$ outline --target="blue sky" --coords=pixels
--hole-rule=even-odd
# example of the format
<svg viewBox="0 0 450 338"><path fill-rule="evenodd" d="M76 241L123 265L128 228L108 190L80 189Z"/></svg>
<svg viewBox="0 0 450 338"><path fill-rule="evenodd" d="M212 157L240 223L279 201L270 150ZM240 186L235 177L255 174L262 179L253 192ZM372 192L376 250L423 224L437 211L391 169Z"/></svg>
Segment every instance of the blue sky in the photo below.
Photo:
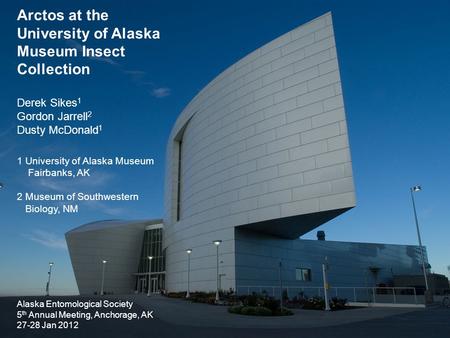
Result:
<svg viewBox="0 0 450 338"><path fill-rule="evenodd" d="M128 58L113 63L96 60L87 61L94 71L91 77L19 77L16 73L16 17L21 2L3 4L0 24L2 29L0 113L0 181L6 185L0 192L1 221L0 254L0 294L38 292L44 289L49 261L54 261L54 287L61 292L74 292L76 286L63 235L68 229L94 220L118 218L131 219L158 218L163 214L164 153L167 137L177 116L194 95L220 72L250 52L280 35L328 11L332 11L350 138L357 198L357 207L320 228L330 240L416 244L417 240L409 192L411 185L421 184L424 190L415 196L424 241L433 271L446 274L450 259L449 251L450 229L447 209L450 205L450 67L448 63L450 56L450 3L446 1L245 1L132 1L123 2L82 1L73 6L54 1L26 2L21 5L28 10L70 10L94 8L109 11L109 26L147 27L161 30L161 41L126 41ZM82 97L82 108L94 111L94 120L104 125L104 132L100 136L80 137L15 136L16 97ZM77 180L26 178L25 168L17 165L17 156L130 156L155 158L157 164L151 168L142 167L97 169L90 179ZM23 204L15 200L17 192L31 191L54 192L58 190L96 192L138 192L141 196L140 202L84 204L79 214L51 216L23 214ZM87 29L97 26L82 23L81 27ZM314 231L303 238L315 238Z"/></svg>

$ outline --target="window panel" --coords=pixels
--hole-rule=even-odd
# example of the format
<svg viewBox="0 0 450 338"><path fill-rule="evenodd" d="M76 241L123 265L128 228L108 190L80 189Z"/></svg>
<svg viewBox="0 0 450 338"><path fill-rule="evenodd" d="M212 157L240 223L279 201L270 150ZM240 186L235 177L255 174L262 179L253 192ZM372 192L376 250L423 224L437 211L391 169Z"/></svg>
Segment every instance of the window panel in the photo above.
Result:
<svg viewBox="0 0 450 338"><path fill-rule="evenodd" d="M296 280L303 281L310 281L312 280L311 273L311 269L307 268L296 268Z"/></svg>

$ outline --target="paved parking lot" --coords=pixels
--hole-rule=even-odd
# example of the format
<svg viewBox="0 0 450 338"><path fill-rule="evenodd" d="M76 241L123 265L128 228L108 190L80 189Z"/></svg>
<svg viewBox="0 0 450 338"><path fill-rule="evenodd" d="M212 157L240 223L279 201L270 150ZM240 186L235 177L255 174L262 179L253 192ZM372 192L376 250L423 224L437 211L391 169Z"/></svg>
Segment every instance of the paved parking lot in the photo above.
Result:
<svg viewBox="0 0 450 338"><path fill-rule="evenodd" d="M354 337L375 338L397 337L420 338L448 337L450 332L450 309L434 307L423 310L387 309L360 309L329 313L313 311L297 311L294 316L275 318L239 316L226 313L226 308L201 304L193 304L180 300L149 298L143 296L119 297L140 303L133 308L138 311L152 308L157 319L132 321L111 319L86 321L82 322L78 330L16 330L16 310L17 298L0 298L0 336L5 338L16 337L151 337L159 338L174 337L212 337L216 338L229 337L287 337ZM87 299L82 297L60 298L61 299Z"/></svg>
<svg viewBox="0 0 450 338"><path fill-rule="evenodd" d="M155 314L157 318L170 324L203 327L240 328L310 328L339 325L356 322L375 319L417 311L417 309L405 308L361 308L334 312L294 309L294 316L263 317L239 315L228 313L226 306L215 306L188 302L182 299L171 299L160 296L155 296L147 297L143 295L130 296L131 299L144 308L151 308L155 310Z"/></svg>

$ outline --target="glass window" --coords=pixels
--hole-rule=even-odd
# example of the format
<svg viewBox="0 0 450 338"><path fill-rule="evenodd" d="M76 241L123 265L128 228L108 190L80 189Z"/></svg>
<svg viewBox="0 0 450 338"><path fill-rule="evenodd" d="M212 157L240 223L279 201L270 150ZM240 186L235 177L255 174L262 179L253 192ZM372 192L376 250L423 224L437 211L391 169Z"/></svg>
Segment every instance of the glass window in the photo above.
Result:
<svg viewBox="0 0 450 338"><path fill-rule="evenodd" d="M182 174L181 172L182 170L181 166L182 162L182 141L181 139L178 143L178 156L177 177L177 199L176 220L179 221L181 216L181 188L182 182L181 184Z"/></svg>
<svg viewBox="0 0 450 338"><path fill-rule="evenodd" d="M159 272L164 271L164 263L162 249L162 229L153 229L149 230L146 230L144 234L143 247L142 245L141 256L138 271L140 273L149 273L149 263L151 263L151 272ZM153 257L151 262L149 262L149 256Z"/></svg>
<svg viewBox="0 0 450 338"><path fill-rule="evenodd" d="M296 280L305 281L311 281L311 269L307 268L296 268Z"/></svg>

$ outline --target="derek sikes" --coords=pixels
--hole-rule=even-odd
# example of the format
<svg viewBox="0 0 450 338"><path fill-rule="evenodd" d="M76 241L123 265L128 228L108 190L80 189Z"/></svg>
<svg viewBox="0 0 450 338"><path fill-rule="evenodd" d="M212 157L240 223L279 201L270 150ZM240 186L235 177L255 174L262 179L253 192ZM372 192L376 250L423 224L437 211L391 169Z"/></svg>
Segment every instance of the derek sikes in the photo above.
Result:
<svg viewBox="0 0 450 338"><path fill-rule="evenodd" d="M81 98L71 98L69 99L65 98L57 97L46 99L42 98L34 99L30 99L19 97L21 98L17 98L17 108L43 108L50 107L57 108L55 107L62 108L74 108L81 104Z"/></svg>

